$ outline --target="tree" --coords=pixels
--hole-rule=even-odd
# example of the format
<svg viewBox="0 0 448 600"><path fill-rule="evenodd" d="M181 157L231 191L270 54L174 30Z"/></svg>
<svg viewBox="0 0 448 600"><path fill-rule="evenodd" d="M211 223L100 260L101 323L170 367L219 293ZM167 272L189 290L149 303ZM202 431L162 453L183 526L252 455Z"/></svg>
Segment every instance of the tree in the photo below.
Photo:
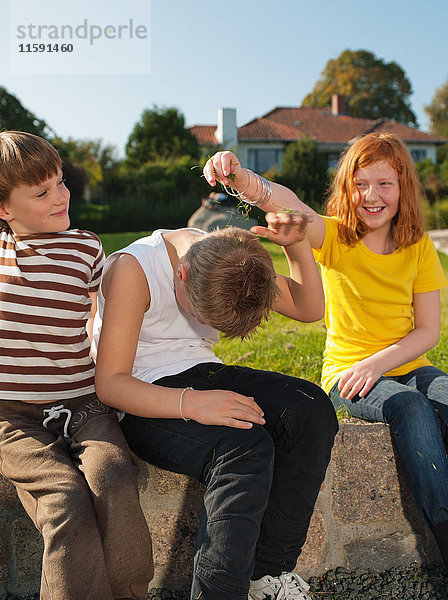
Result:
<svg viewBox="0 0 448 600"><path fill-rule="evenodd" d="M327 184L328 172L327 162L324 156L317 151L317 145L309 138L305 138L288 144L282 159L282 173L275 178L278 182L293 190L305 203L320 211Z"/></svg>
<svg viewBox="0 0 448 600"><path fill-rule="evenodd" d="M45 121L35 116L32 112L25 108L15 96L7 92L5 88L0 86L0 129L23 131L37 135L47 139L51 138L54 132L46 123Z"/></svg>
<svg viewBox="0 0 448 600"><path fill-rule="evenodd" d="M322 107L330 104L332 95L336 93L346 96L348 101L348 113L353 116L373 119L386 118L407 124L417 125L416 117L410 106L410 97L412 93L412 87L402 68L395 62L386 63L370 52L364 50L352 51L347 49L336 58L328 61L311 93L307 95L303 101L303 106L315 106Z"/></svg>
<svg viewBox="0 0 448 600"><path fill-rule="evenodd" d="M87 197L97 194L100 187L110 172L114 169L118 162L116 149L111 145L103 145L101 140L76 140L72 138L66 140L56 137L51 141L57 149L64 163L64 174L67 180L67 186L76 197L84 196Z"/></svg>
<svg viewBox="0 0 448 600"><path fill-rule="evenodd" d="M447 82L438 88L430 104L424 107L424 109L430 119L432 133L448 138L448 78Z"/></svg>
<svg viewBox="0 0 448 600"><path fill-rule="evenodd" d="M440 165L431 161L430 159L424 159L424 160L416 164L417 171L425 191L428 201L432 204L446 195L448 191L448 186L441 172Z"/></svg>
<svg viewBox="0 0 448 600"><path fill-rule="evenodd" d="M446 208L447 210L446 200L448 200L448 161L442 161L434 163L429 159L425 159L416 164L417 171L419 175L430 209L426 216L427 224L428 227L438 229L441 227L446 227Z"/></svg>
<svg viewBox="0 0 448 600"><path fill-rule="evenodd" d="M126 150L127 161L134 167L138 167L149 161L163 160L173 158L177 159L186 154L194 158L199 158L199 147L196 139L185 126L184 116L175 108L159 108L155 106L151 109L144 109L140 121L136 124L128 139Z"/></svg>
<svg viewBox="0 0 448 600"><path fill-rule="evenodd" d="M437 153L437 163L439 167L441 179L448 187L448 143L438 148Z"/></svg>

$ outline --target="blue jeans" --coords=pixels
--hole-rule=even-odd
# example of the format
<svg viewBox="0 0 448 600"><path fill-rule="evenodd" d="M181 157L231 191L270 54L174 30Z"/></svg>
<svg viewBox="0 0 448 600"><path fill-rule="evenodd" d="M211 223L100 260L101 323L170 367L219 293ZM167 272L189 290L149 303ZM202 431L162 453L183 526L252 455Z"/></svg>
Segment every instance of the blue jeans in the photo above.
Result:
<svg viewBox="0 0 448 600"><path fill-rule="evenodd" d="M396 377L381 377L365 397L357 396L350 401L341 398L336 383L330 392L330 397L336 408L346 407L352 416L371 421L378 421L388 423L417 505L420 515L429 527L448 521L448 460L445 446L448 441L448 374L432 366L419 368L405 375Z"/></svg>
<svg viewBox="0 0 448 600"><path fill-rule="evenodd" d="M298 378L236 366L208 363L198 365L180 374L163 378L154 383L162 386L183 388L190 386L198 390L225 389L254 397L265 413L266 425L244 430L221 426L206 426L192 420L140 418L127 414L122 421L122 427L130 447L141 458L162 468L190 475L206 485L203 510L195 544L191 597L206 600L247 600L249 581L267 574L276 575L293 569L306 537L315 502L329 461L334 438L338 427L334 410L328 397L318 386Z"/></svg>

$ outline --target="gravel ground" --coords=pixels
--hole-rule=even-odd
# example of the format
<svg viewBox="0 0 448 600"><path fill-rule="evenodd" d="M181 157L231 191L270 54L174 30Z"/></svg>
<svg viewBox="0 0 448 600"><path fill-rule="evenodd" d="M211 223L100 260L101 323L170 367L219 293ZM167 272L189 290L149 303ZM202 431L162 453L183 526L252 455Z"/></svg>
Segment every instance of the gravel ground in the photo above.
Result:
<svg viewBox="0 0 448 600"><path fill-rule="evenodd" d="M411 566L409 567L397 567L381 572L370 570L364 572L356 570L352 571L340 567L334 570L330 570L320 578L310 578L310 594L316 600L448 600L448 573L446 569L429 566Z"/></svg>
<svg viewBox="0 0 448 600"><path fill-rule="evenodd" d="M328 571L320 578L310 578L310 596L315 600L448 600L448 573L445 569L432 566L411 566L409 567L396 567L383 572L371 571L351 571L341 567ZM174 592L166 589L158 588L152 588L148 597L151 600L189 600L189 589Z"/></svg>
<svg viewBox="0 0 448 600"><path fill-rule="evenodd" d="M448 600L448 573L446 569L432 566L411 566L409 567L397 567L381 572L371 570L361 571L357 570L351 571L341 567L327 572L320 578L313 577L309 580L310 586L310 594L313 600ZM148 600L189 600L189 589L177 590L172 590L165 588L151 588L148 595ZM0 600L39 600L39 593L31 596L0 595Z"/></svg>

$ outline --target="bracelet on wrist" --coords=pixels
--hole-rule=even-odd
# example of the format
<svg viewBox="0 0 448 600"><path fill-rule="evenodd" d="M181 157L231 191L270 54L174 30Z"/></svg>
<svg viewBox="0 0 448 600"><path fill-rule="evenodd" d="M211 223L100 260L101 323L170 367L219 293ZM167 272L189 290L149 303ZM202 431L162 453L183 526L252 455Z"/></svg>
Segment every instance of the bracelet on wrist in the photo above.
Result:
<svg viewBox="0 0 448 600"><path fill-rule="evenodd" d="M222 184L227 195L235 197L252 206L261 208L270 200L272 193L272 187L270 182L263 177L255 173L248 169L246 169L249 177L249 181L246 189L240 192L237 192L229 186ZM249 197L245 195L251 186L252 180L252 175L254 175L257 187L254 193Z"/></svg>
<svg viewBox="0 0 448 600"><path fill-rule="evenodd" d="M272 193L272 189L271 184L269 181L257 174L255 174L256 179L257 183L257 188L254 195L250 198L243 196L240 198L252 206L261 208L270 200ZM261 193L258 192L259 188L259 182L261 185Z"/></svg>
<svg viewBox="0 0 448 600"><path fill-rule="evenodd" d="M221 183L227 195L239 198L243 196L247 191L249 188L251 184L251 171L248 169L246 169L247 172L249 177L249 181L248 184L244 190L240 192L234 190L231 186Z"/></svg>
<svg viewBox="0 0 448 600"><path fill-rule="evenodd" d="M186 391L188 390L192 390L195 389L191 387L187 387L183 389L180 395L179 404L179 412L182 419L186 422L190 421L191 419L184 416L182 412L182 405L183 397Z"/></svg>

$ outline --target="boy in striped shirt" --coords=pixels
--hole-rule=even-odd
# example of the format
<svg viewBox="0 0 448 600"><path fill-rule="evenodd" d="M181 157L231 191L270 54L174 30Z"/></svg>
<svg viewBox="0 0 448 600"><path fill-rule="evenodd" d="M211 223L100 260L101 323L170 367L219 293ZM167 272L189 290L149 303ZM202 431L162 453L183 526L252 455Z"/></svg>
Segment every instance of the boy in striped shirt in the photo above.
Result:
<svg viewBox="0 0 448 600"><path fill-rule="evenodd" d="M48 600L82 600L145 599L152 572L151 542L145 519L140 507L135 471L115 413L96 398L94 386L94 364L90 354L91 323L96 310L96 296L104 259L100 241L94 233L69 228L69 192L62 177L62 164L58 152L46 141L29 133L5 131L0 133L0 473L12 482L25 509L43 536L44 546L40 599Z"/></svg>

